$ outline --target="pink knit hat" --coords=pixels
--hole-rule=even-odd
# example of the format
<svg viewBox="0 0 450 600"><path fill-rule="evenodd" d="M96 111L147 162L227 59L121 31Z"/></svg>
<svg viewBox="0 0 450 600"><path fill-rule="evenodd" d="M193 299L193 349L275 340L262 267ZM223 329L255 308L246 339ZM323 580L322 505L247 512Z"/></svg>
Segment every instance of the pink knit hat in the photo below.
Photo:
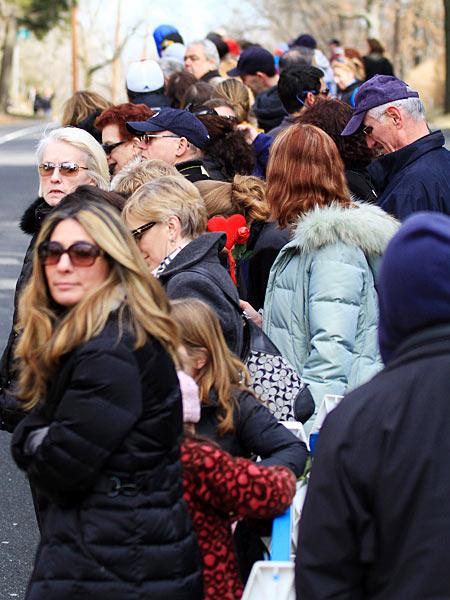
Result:
<svg viewBox="0 0 450 600"><path fill-rule="evenodd" d="M188 375L183 371L179 370L177 373L182 396L183 412L183 423L198 423L200 420L200 400L198 392L198 387L193 378Z"/></svg>

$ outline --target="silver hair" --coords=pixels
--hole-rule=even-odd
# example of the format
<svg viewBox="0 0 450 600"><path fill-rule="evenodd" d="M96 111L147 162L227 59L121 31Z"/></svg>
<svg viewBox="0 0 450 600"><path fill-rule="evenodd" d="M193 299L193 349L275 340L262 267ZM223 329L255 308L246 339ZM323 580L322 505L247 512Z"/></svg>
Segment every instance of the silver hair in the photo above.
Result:
<svg viewBox="0 0 450 600"><path fill-rule="evenodd" d="M173 58L165 57L161 57L158 62L163 72L165 78L169 78L172 74L183 71L184 67L182 63Z"/></svg>
<svg viewBox="0 0 450 600"><path fill-rule="evenodd" d="M219 54L217 48L213 42L208 39L204 39L200 40L195 40L190 43L189 47L193 45L198 45L202 46L206 58L215 61L215 68L219 70L220 64L220 59Z"/></svg>
<svg viewBox="0 0 450 600"><path fill-rule="evenodd" d="M74 147L83 152L86 158L87 173L99 188L105 190L109 190L109 170L106 155L102 147L93 136L86 131L76 127L60 127L45 133L38 143L36 153L38 160L38 164L42 162L44 152L48 145L53 141L59 141L64 142Z"/></svg>
<svg viewBox="0 0 450 600"><path fill-rule="evenodd" d="M367 116L369 116L377 121L381 121L385 114L386 109L390 107L395 107L409 114L410 117L415 121L421 121L426 119L424 106L420 98L407 98L390 102L389 102L371 109L367 112Z"/></svg>

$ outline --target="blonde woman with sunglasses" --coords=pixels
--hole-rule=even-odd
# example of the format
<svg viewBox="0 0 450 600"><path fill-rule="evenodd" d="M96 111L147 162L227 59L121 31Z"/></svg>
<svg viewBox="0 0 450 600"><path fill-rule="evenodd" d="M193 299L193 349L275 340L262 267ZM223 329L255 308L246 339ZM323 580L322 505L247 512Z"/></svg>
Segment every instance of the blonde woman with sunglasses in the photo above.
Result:
<svg viewBox="0 0 450 600"><path fill-rule="evenodd" d="M109 185L109 174L106 156L100 144L86 131L73 127L62 127L48 132L39 142L37 152L39 183L39 196L25 211L20 222L20 227L25 234L32 236L16 286L15 299L15 307L20 292L29 278L36 237L44 220L66 195L74 191L78 186L88 184L107 190ZM13 350L17 334L15 329L16 315L14 313L12 329L0 363L0 428L12 431L20 416L15 398L15 376L12 361Z"/></svg>
<svg viewBox="0 0 450 600"><path fill-rule="evenodd" d="M179 344L178 329L170 317L168 301L159 283L151 276L131 236L115 210L103 203L66 200L46 219L36 242L32 276L19 301L19 326L23 331L15 352L20 366L18 394L28 414L15 429L12 446L15 461L27 474L38 495L46 498L42 522L42 535L25 600L86 600L163 599L201 600L201 558L182 490L180 451L182 431L182 406L175 364Z"/></svg>

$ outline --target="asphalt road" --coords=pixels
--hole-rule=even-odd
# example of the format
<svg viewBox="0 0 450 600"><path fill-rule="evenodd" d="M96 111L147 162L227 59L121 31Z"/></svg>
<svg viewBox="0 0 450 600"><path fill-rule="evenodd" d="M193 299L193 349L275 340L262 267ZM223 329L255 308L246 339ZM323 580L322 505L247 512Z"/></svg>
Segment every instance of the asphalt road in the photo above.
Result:
<svg viewBox="0 0 450 600"><path fill-rule="evenodd" d="M34 154L34 149L45 124L27 121L9 126L0 126L0 326L0 352L4 348L11 325L15 283L21 267L23 257L29 238L21 232L18 226L19 220L25 208L37 197L38 184ZM10 457L10 434L0 431L0 600L7 600L13 598L20 600L24 598L27 581L31 572L38 536L37 528L28 485L24 475L15 466ZM16 139L12 136L19 129L33 127L38 130ZM4 139L8 135L14 139Z"/></svg>

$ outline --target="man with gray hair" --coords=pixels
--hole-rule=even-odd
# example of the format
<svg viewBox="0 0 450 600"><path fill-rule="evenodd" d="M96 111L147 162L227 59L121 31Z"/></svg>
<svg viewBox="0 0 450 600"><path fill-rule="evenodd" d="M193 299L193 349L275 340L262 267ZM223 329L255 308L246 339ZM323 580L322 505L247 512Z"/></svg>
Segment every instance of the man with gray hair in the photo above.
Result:
<svg viewBox="0 0 450 600"><path fill-rule="evenodd" d="M184 64L185 70L191 73L200 81L206 82L214 85L215 80L222 80L221 76L218 70L220 66L220 60L217 48L213 42L207 39L193 41L187 48L184 60Z"/></svg>
<svg viewBox="0 0 450 600"><path fill-rule="evenodd" d="M368 170L379 195L378 200L380 207L402 220L412 213L420 211L435 211L450 215L450 152L444 148L445 139L441 131L430 132L427 124L423 105L417 91L412 90L405 82L393 76L377 75L361 85L355 98L354 114L342 133L343 136L352 135L361 129L365 133L368 147L373 149L379 157L369 166Z"/></svg>

